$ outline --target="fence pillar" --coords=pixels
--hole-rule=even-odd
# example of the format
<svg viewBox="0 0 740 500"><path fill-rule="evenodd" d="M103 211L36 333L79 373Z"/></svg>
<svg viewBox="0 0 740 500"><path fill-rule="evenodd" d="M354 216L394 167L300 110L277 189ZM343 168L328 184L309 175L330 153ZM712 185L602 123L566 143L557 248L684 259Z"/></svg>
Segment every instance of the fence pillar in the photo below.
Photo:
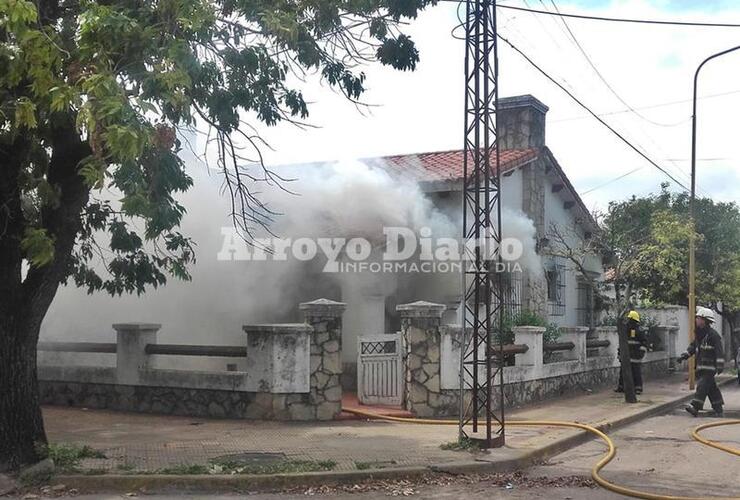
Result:
<svg viewBox="0 0 740 500"><path fill-rule="evenodd" d="M314 332L311 339L310 374L310 403L316 406L316 420L332 420L341 412L342 390L341 380L342 370L342 317L347 304L326 299L318 299L313 301L301 303L298 308L303 311L305 322L313 328Z"/></svg>
<svg viewBox="0 0 740 500"><path fill-rule="evenodd" d="M574 348L570 351L561 351L564 360L576 360L585 364L587 357L587 337L589 329L588 327L575 326L577 327L564 327L560 328L560 336L559 340L563 342L573 342Z"/></svg>
<svg viewBox="0 0 740 500"><path fill-rule="evenodd" d="M515 355L515 366L530 366L534 367L535 372L539 373L543 364L543 336L546 330L544 327L530 326L516 326L512 328L515 339L513 343L527 345L529 349L524 353Z"/></svg>
<svg viewBox="0 0 740 500"><path fill-rule="evenodd" d="M422 301L399 305L395 308L401 315L401 327L405 348L405 372L406 386L404 407L419 417L430 417L449 413L450 407L455 408L457 399L454 395L444 394L441 388L440 355L440 329L441 319L446 307L445 305Z"/></svg>
<svg viewBox="0 0 740 500"><path fill-rule="evenodd" d="M141 382L140 371L150 369L151 358L145 352L147 344L157 344L157 334L162 324L140 323L122 323L111 325L117 333L117 348L116 379L118 384L127 385L137 385Z"/></svg>
<svg viewBox="0 0 740 500"><path fill-rule="evenodd" d="M619 362L617 353L619 346L619 340L616 326L600 326L595 329L597 338L601 340L609 340L609 346L603 349L602 356L606 356L612 358L614 366L619 365Z"/></svg>

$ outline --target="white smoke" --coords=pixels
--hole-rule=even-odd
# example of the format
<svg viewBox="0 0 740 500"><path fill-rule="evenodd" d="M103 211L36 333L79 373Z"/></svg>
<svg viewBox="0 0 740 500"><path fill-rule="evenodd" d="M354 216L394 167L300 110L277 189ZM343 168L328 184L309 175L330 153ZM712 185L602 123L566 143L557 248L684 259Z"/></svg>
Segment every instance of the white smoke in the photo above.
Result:
<svg viewBox="0 0 740 500"><path fill-rule="evenodd" d="M363 280L363 286L377 287L383 294L392 294L398 283L395 276L384 274L365 276L321 273L323 262L305 263L292 258L286 261L224 261L216 258L223 245L222 227L231 227L228 201L220 191L220 178L199 167L190 170L196 184L181 200L187 210L181 230L196 241L197 262L192 269L192 282L171 281L165 286L141 296L110 297L102 293L91 295L72 286L61 287L42 327L42 338L47 340L114 341L113 322L161 322L160 342L166 343L242 345L245 340L241 326L250 323L298 320L298 302L324 297L340 300L343 280ZM280 238L365 237L380 249L384 240L383 227L407 227L418 234L420 227L430 228L434 237L460 238L459 203L450 204L445 214L414 182L394 178L381 168L352 160L331 164L297 166L278 169L280 176L297 179L284 185L293 194L277 188L263 189L260 198L273 210L281 214L270 229ZM526 248L520 264L526 269L542 270L534 246L534 225L520 211L503 208L504 237L519 238ZM459 276L426 276L406 292L411 300L441 300L459 292Z"/></svg>
<svg viewBox="0 0 740 500"><path fill-rule="evenodd" d="M502 209L502 238L511 238L521 242L523 249L522 257L516 261L524 271L528 272L535 278L543 276L544 270L540 255L536 252L536 229L532 220L525 215L521 210L503 206Z"/></svg>

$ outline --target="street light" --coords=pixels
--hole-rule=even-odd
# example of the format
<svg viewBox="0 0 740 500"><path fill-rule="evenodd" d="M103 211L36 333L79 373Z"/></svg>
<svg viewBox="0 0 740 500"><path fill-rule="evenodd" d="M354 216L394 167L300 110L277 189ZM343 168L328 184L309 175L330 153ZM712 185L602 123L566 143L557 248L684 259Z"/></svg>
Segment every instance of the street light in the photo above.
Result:
<svg viewBox="0 0 740 500"><path fill-rule="evenodd" d="M710 61L721 56L740 49L740 46L736 46L714 54L706 58L697 68L694 76L693 93L692 136L691 171L690 216L691 227L690 240L689 269L689 291L688 298L689 320L689 343L695 341L695 318L696 308L695 285L695 197L696 171L696 146L697 124L697 91L698 79L700 71L705 64ZM694 389L695 383L695 357L689 359L689 385L690 389Z"/></svg>

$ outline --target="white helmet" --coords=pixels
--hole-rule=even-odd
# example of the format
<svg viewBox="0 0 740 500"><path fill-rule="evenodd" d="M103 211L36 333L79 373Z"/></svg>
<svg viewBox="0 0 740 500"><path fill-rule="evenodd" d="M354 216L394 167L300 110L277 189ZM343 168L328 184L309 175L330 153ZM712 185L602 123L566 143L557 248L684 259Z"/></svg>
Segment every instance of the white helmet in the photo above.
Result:
<svg viewBox="0 0 740 500"><path fill-rule="evenodd" d="M700 306L696 306L696 317L700 317L703 318L709 322L712 323L715 321L714 314L712 310L708 308Z"/></svg>

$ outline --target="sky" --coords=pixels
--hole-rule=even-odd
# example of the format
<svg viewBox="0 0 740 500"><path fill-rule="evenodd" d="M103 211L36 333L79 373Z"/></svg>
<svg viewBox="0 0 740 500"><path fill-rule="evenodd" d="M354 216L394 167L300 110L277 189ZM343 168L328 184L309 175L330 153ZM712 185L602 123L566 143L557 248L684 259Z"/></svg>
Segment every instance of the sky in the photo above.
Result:
<svg viewBox="0 0 740 500"><path fill-rule="evenodd" d="M695 68L704 57L740 43L740 28L699 28L611 23L572 19L566 21L581 46L619 98L608 89L573 42L560 18L499 8L499 31L597 113L608 113L604 119L685 186L689 186L692 82ZM316 128L300 129L290 124L258 129L272 149L262 148L267 164L276 165L455 149L462 147L463 91L463 42L450 36L458 22L456 3L440 2L403 29L415 39L422 59L415 72L400 72L377 65L366 67L368 92L361 99L370 106L359 109L314 77L300 84L310 105L309 123ZM658 191L661 182L670 180L592 118L572 100L502 43L499 48L500 68L500 96L532 94L549 106L546 141L590 209L604 209L608 202ZM740 51L715 60L703 69L699 87L699 106L698 172L697 177L698 194L724 201L740 201L740 155L736 150L740 101ZM740 23L740 1L643 0L555 0L561 12L618 17ZM506 0L502 4L553 10L551 0ZM621 99L640 114L626 112ZM614 178L633 172L616 182Z"/></svg>

